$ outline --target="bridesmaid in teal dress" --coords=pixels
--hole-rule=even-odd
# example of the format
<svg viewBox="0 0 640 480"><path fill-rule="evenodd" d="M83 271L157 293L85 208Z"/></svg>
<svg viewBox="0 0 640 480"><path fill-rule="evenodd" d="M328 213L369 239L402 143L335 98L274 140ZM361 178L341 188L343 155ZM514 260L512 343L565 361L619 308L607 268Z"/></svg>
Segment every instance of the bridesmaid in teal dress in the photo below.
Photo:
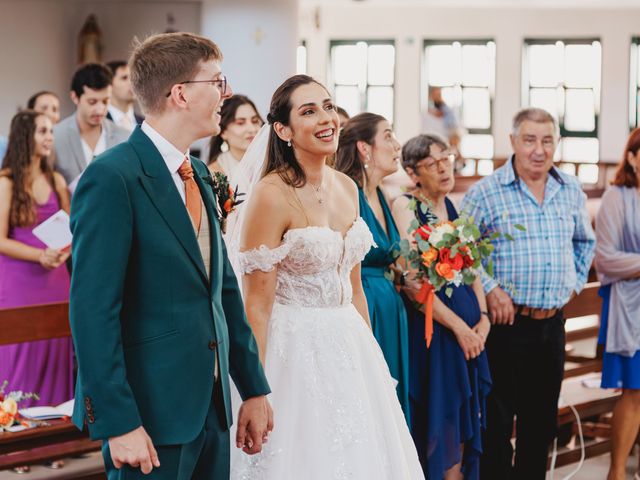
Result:
<svg viewBox="0 0 640 480"><path fill-rule="evenodd" d="M396 139L387 120L377 114L362 113L350 119L341 133L335 168L350 176L358 184L360 213L372 233L376 246L370 250L362 263L362 282L367 300L373 333L381 348L393 378L398 381L397 390L399 399L409 425L409 355L407 314L401 297L394 284L401 284L404 279L401 270L394 265L399 247L400 236L380 185L383 178L397 171L399 163L401 146Z"/></svg>

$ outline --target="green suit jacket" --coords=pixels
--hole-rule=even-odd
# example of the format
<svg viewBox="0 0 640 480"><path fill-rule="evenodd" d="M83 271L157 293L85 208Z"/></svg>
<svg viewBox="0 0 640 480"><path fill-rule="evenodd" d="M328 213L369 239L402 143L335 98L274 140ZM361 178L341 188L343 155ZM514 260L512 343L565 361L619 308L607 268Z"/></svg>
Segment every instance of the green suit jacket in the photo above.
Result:
<svg viewBox="0 0 640 480"><path fill-rule="evenodd" d="M236 278L228 260L216 211L214 192L204 180L210 175L207 167L198 159L191 157L192 166L210 221L211 249L211 277L209 281L187 211L162 157L150 139L137 127L128 141L109 150L94 160L85 171L73 196L71 211L73 266L70 300L70 320L79 369L73 422L81 429L86 424L92 439L105 439L126 433L142 425L157 445L188 443L201 432L212 400L215 358L217 353L224 400L224 411L217 414L230 426L232 422L229 381L230 373L243 399L269 393L269 387L260 363L256 343L246 319Z"/></svg>

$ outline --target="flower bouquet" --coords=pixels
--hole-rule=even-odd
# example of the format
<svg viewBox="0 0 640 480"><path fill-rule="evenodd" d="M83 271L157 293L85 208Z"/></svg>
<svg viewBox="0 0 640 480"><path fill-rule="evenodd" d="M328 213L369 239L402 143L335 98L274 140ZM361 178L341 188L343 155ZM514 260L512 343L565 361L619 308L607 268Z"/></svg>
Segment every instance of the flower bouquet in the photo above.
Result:
<svg viewBox="0 0 640 480"><path fill-rule="evenodd" d="M428 348L433 334L433 321L432 314L434 294L444 288L446 296L451 297L454 286L470 285L480 273L484 261L486 261L486 272L493 277L493 264L490 257L494 249L492 242L502 236L511 241L515 240L510 234L497 232L481 232L472 217L461 215L458 219L451 221L443 221L421 226L417 220L413 220L408 231L413 241L404 240L400 242L400 255L406 259L410 267L416 271L416 280L421 281L422 286L415 300L425 306L425 337ZM428 207L423 203L413 202L409 206L414 210L421 207L425 214ZM522 225L513 225L519 230L526 230Z"/></svg>
<svg viewBox="0 0 640 480"><path fill-rule="evenodd" d="M7 429L16 423L20 423L20 415L18 412L18 404L19 402L30 398L39 399L38 395L33 393L24 393L21 391L13 391L5 394L5 390L9 382L5 380L0 387L0 431Z"/></svg>

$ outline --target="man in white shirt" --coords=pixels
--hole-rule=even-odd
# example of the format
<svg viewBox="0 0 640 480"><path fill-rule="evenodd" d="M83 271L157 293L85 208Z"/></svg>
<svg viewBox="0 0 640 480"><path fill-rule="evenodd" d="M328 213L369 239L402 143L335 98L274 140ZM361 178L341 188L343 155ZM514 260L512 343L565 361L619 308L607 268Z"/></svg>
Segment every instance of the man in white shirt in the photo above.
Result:
<svg viewBox="0 0 640 480"><path fill-rule="evenodd" d="M113 74L111 102L108 107L107 119L111 120L117 125L125 129L131 133L137 124L141 124L144 118L138 115L134 111L134 106L135 98L131 84L129 67L125 61L119 60L108 62L107 65Z"/></svg>
<svg viewBox="0 0 640 480"><path fill-rule="evenodd" d="M94 157L108 149L126 140L129 136L129 132L106 119L107 110L111 96L111 84L112 78L111 71L103 64L91 63L80 67L75 73L72 79L70 96L77 108L73 114L54 126L54 160L56 169L62 174L69 185L75 185L77 179Z"/></svg>

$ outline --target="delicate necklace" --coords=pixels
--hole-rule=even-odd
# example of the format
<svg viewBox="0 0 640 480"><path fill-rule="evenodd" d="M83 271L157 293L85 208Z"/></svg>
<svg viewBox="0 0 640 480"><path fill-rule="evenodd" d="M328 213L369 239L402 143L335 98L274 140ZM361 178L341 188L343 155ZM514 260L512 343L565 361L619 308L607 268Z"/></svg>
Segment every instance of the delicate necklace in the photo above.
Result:
<svg viewBox="0 0 640 480"><path fill-rule="evenodd" d="M322 190L323 182L322 180L318 186L312 184L309 180L309 184L312 188L314 194L319 204L323 205Z"/></svg>

